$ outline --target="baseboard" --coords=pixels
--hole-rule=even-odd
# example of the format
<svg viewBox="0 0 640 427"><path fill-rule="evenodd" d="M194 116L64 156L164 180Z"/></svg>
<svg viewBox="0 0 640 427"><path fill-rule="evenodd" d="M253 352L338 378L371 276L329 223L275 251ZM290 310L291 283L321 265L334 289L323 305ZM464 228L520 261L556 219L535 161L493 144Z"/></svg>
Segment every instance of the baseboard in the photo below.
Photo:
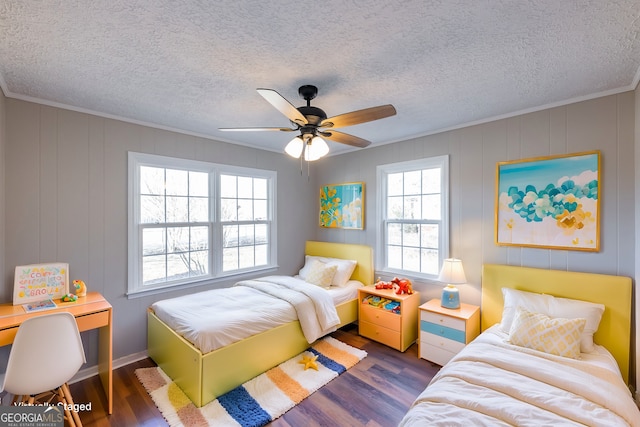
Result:
<svg viewBox="0 0 640 427"><path fill-rule="evenodd" d="M114 370L123 366L139 361L149 357L146 349L145 351L133 354L114 360L112 364ZM99 374L98 366L94 365L80 370L68 383L70 384L90 378Z"/></svg>

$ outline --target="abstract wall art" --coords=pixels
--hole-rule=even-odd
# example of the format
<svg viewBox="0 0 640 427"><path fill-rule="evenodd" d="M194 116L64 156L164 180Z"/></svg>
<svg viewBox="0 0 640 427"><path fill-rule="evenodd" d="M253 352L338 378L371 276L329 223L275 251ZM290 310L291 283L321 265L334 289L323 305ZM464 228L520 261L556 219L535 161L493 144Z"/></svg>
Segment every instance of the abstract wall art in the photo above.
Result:
<svg viewBox="0 0 640 427"><path fill-rule="evenodd" d="M600 170L600 151L578 153L502 162L497 163L495 231L496 244L507 246L519 246L582 251L599 251L599 232L601 187Z"/></svg>
<svg viewBox="0 0 640 427"><path fill-rule="evenodd" d="M364 229L364 182L355 182L353 183L335 184L325 185L320 188L320 211L319 215L321 227L328 228Z"/></svg>

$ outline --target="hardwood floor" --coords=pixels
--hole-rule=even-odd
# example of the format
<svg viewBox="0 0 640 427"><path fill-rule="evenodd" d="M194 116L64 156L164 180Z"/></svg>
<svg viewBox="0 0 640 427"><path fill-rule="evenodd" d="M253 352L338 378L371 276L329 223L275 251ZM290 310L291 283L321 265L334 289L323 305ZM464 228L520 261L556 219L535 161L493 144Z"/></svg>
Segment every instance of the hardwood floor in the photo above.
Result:
<svg viewBox="0 0 640 427"><path fill-rule="evenodd" d="M362 361L323 387L278 419L268 425L275 427L320 426L356 426L377 427L396 426L415 398L425 387L440 367L417 357L417 344L412 345L406 352L402 353L358 335L356 326L348 326L330 335L348 344L365 350L369 354ZM79 413L84 427L103 426L129 427L134 426L167 426L166 422L134 374L135 369L156 365L152 360L146 359L114 370L114 397L113 414L109 416L105 412L106 400L97 376L71 385L71 392L76 403L92 403L91 411Z"/></svg>

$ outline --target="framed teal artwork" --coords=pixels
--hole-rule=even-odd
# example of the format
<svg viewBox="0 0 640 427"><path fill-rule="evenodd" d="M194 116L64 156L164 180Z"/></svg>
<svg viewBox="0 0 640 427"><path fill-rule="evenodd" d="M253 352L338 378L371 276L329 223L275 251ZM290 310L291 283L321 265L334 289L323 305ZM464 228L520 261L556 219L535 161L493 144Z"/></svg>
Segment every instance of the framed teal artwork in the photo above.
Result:
<svg viewBox="0 0 640 427"><path fill-rule="evenodd" d="M320 209L319 218L321 227L327 228L364 229L364 182L354 182L352 183L332 184L321 186L320 191Z"/></svg>
<svg viewBox="0 0 640 427"><path fill-rule="evenodd" d="M497 163L495 222L495 237L497 245L585 251L599 251L599 234L601 187L600 170L600 151L591 151L578 153L502 162Z"/></svg>

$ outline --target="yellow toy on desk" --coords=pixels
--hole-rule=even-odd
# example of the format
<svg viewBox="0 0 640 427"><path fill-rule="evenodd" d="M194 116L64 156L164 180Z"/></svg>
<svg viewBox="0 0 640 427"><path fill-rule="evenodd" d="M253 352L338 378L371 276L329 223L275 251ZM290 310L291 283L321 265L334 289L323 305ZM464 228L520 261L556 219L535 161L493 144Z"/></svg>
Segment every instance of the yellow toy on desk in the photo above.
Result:
<svg viewBox="0 0 640 427"><path fill-rule="evenodd" d="M73 280L73 283L76 290L76 294L78 297L82 297L86 296L87 289L85 284L84 281L80 280Z"/></svg>

